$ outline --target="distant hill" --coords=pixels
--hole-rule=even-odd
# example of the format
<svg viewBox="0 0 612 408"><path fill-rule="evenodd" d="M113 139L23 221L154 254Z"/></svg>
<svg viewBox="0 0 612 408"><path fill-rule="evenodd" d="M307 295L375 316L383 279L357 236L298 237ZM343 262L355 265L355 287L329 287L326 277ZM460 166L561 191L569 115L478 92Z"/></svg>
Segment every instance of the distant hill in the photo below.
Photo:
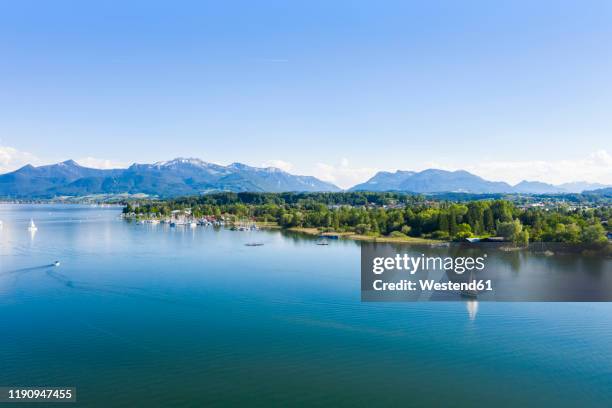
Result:
<svg viewBox="0 0 612 408"><path fill-rule="evenodd" d="M457 171L449 171L433 169L429 169L419 172L413 172L399 171L394 173L380 172L366 182L355 186L349 190L354 191L400 191L420 193L449 192L484 193L506 193L513 192L513 188L509 184L502 182L494 182L485 180L466 171L461 170Z"/></svg>
<svg viewBox="0 0 612 408"><path fill-rule="evenodd" d="M546 183L534 181L528 181L524 180L519 183L513 187L513 190L518 193L537 194L550 194L569 193L570 191L564 189L558 186Z"/></svg>
<svg viewBox="0 0 612 408"><path fill-rule="evenodd" d="M489 181L463 170L455 171L449 171L434 169L429 169L419 172L408 171L386 172L380 172L366 182L352 187L349 191L398 191L420 193L461 192L467 193L482 194L516 193L529 194L556 194L579 193L585 190L607 186L584 182L567 183L560 185L554 185L536 181L523 181L514 186L506 183Z"/></svg>
<svg viewBox="0 0 612 408"><path fill-rule="evenodd" d="M364 183L356 185L349 190L352 191L389 191L400 190L403 182L416 174L416 172L410 171L397 171L394 173L383 171L379 172L373 177Z"/></svg>
<svg viewBox="0 0 612 408"><path fill-rule="evenodd" d="M84 167L72 160L52 165L35 167L27 165L15 171L0 176L0 197L9 198L50 198L60 196L81 196L93 194L137 194L141 193L164 197L199 194L216 191L284 192L289 191L309 192L318 191L339 191L339 187L313 177L293 175L273 167L259 168L237 163L225 166L205 162L198 159L178 158L170 161L151 164L134 164L126 169L101 170Z"/></svg>
<svg viewBox="0 0 612 408"><path fill-rule="evenodd" d="M589 191L599 189L607 188L612 186L602 184L598 183L590 183L582 181L578 182L564 183L557 186L571 193L580 193L585 191Z"/></svg>
<svg viewBox="0 0 612 408"><path fill-rule="evenodd" d="M584 194L601 195L601 196L612 197L612 187L606 187L608 188L594 189L596 190L585 191Z"/></svg>
<svg viewBox="0 0 612 408"><path fill-rule="evenodd" d="M585 191L608 187L605 185L597 183L590 183L582 181L578 182L573 182L556 185L534 181L523 181L513 187L517 193L549 194L558 194L577 193L581 193Z"/></svg>

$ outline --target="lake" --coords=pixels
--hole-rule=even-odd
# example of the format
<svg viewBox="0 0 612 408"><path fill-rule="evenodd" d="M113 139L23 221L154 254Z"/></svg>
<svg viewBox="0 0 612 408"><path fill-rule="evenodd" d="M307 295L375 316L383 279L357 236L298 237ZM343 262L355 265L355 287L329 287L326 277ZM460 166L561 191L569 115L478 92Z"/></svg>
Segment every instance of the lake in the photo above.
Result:
<svg viewBox="0 0 612 408"><path fill-rule="evenodd" d="M612 407L612 303L508 303L482 302L478 305L461 302L366 303L360 302L360 248L358 242L338 240L319 247L313 238L274 231L237 232L209 227L173 228L163 225L140 225L120 220L120 209L69 205L0 205L0 353L0 386L76 386L78 405L87 407L272 406L387 406ZM519 263L520 273L529 273L529 259ZM39 229L33 234L26 229L31 217ZM264 246L246 247L245 242L260 241Z"/></svg>

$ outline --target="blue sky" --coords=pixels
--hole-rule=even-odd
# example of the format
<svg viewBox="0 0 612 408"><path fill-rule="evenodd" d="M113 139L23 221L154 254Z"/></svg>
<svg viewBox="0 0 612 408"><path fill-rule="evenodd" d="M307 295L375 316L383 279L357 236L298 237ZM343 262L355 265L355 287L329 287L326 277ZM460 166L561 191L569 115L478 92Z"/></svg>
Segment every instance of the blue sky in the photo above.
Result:
<svg viewBox="0 0 612 408"><path fill-rule="evenodd" d="M608 1L354 1L328 1L128 2L37 1L1 2L0 7L0 170L9 171L29 161L40 164L73 158L90 165L107 166L164 160L179 156L194 157L223 164L238 161L254 165L277 165L296 173L316 175L345 187L368 178L377 170L440 168L465 168L489 179L517 182L524 178L556 182L584 179L612 184L612 44L612 3Z"/></svg>

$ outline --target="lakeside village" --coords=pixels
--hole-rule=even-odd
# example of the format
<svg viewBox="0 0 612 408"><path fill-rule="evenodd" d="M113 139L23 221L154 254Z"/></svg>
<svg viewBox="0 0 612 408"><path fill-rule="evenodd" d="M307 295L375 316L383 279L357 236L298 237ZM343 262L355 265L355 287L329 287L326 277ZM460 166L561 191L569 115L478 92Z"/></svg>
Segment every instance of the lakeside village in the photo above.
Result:
<svg viewBox="0 0 612 408"><path fill-rule="evenodd" d="M194 228L200 226L222 227L227 226L233 230L245 231L248 230L260 230L255 220L242 219L238 220L237 218L230 215L222 215L216 216L212 215L195 217L190 208L187 208L179 210L172 210L169 217L161 217L156 213L143 214L134 212L125 213L121 214L123 218L129 220L134 220L139 224L166 224L172 227L180 227L184 226Z"/></svg>
<svg viewBox="0 0 612 408"><path fill-rule="evenodd" d="M531 243L561 243L565 246L610 253L612 234L608 221L612 214L612 207L607 199L602 201L565 201L564 197L534 197L514 199L480 197L467 200L453 200L427 196L396 193L347 192L343 193L226 193L161 200L137 200L128 202L123 210L123 217L141 223L166 223L172 226L223 226L237 230L254 230L260 228L276 228L327 237L386 242L430 243L451 242L503 242L515 248L527 247Z"/></svg>

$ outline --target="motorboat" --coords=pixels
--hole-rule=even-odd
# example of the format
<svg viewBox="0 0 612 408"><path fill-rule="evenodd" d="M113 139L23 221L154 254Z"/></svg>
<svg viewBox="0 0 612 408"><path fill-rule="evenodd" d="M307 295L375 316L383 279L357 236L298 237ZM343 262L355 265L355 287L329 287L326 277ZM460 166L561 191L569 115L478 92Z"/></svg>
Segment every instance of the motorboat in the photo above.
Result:
<svg viewBox="0 0 612 408"><path fill-rule="evenodd" d="M32 232L37 231L37 228L33 220L34 219L31 219L28 227L28 231Z"/></svg>

